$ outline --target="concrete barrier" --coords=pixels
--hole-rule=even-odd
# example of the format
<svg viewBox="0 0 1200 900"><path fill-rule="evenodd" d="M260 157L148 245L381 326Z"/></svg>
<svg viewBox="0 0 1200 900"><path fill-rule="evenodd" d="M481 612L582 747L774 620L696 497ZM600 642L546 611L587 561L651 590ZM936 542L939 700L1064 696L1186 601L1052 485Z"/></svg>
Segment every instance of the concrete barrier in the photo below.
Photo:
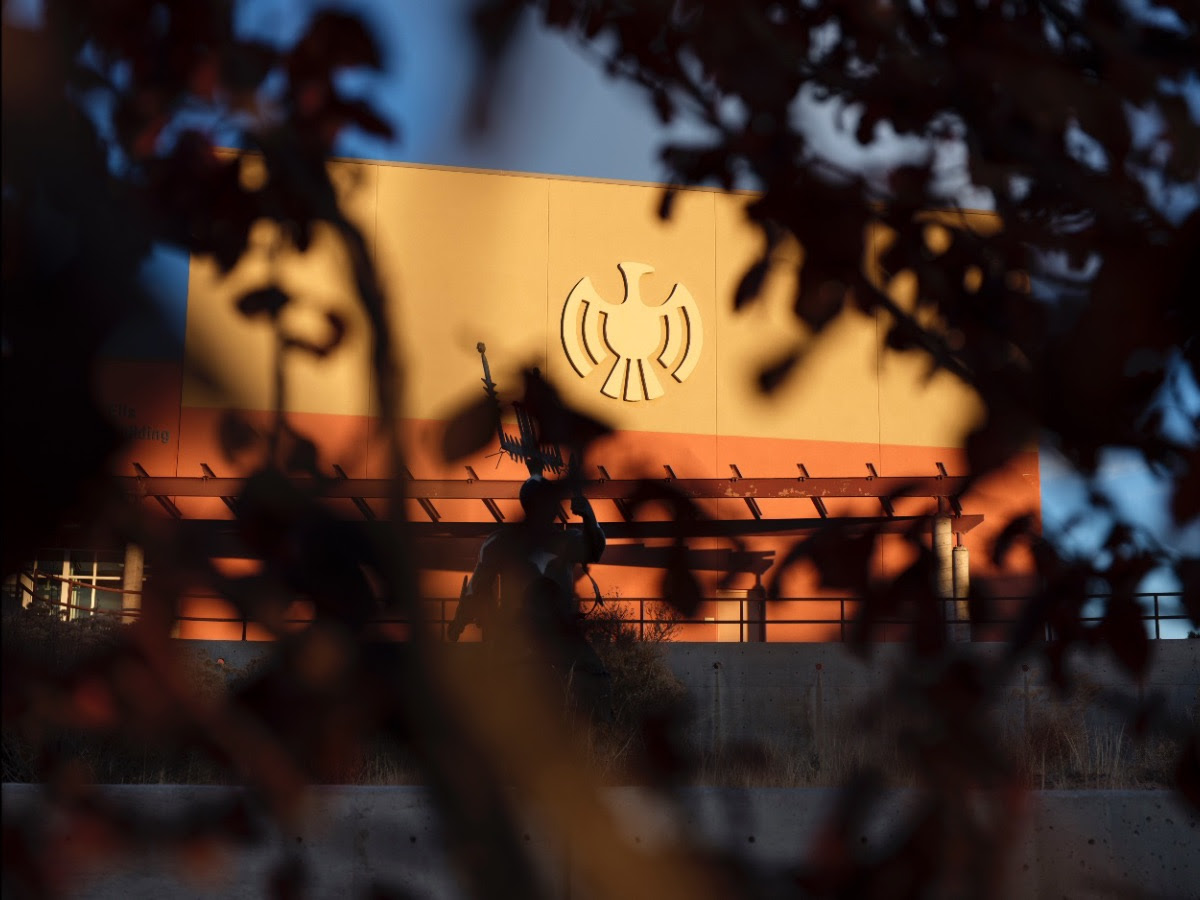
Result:
<svg viewBox="0 0 1200 900"><path fill-rule="evenodd" d="M371 896L371 890L408 891L404 896L439 898L461 897L461 884L447 855L438 813L426 789L411 787L348 787L312 789L303 821L291 829L266 824L257 844L229 848L220 862L198 875L194 860L159 852L95 859L79 873L69 896L99 900L141 898L255 898L269 895L269 882L283 867L294 867L307 881L304 896L342 900ZM1200 816L1165 791L1035 792L1030 817L1021 825L1014 855L1007 863L1006 896L1051 900L1063 897L1134 896L1184 900L1200 896ZM786 882L789 871L805 860L818 829L837 799L833 789L691 789L680 792L678 808L639 788L615 788L604 796L628 842L648 854L681 838L736 857L757 868L764 880ZM209 805L235 796L235 789L168 786L105 787L105 796L115 804L165 822L180 818L192 804ZM587 896L587 886L568 873L570 855L584 852L531 830L522 835L552 897ZM860 835L861 852L887 848L915 796L905 791L886 795ZM4 826L32 827L45 805L40 787L10 784L3 787ZM72 842L84 840L60 815L43 818L42 838L67 860Z"/></svg>
<svg viewBox="0 0 1200 900"><path fill-rule="evenodd" d="M875 644L864 658L853 654L841 643L679 643L661 644L665 662L686 689L692 712L689 735L692 745L705 750L730 742L758 742L788 748L811 743L823 728L830 727L880 693L906 665L906 648L898 644ZM1118 699L1156 699L1161 709L1174 716L1192 716L1200 703L1200 640L1153 641L1152 665L1140 686L1106 653L1072 653L1068 665L1079 686ZM1017 724L1029 711L1057 697L1044 663L1033 660L1016 670L999 694L997 712ZM270 648L270 643L242 642L179 641L180 646L222 661L233 671L248 668ZM1003 644L977 643L957 646L954 650L996 660L1006 650ZM1101 702L1089 705L1088 716L1121 724L1120 715ZM467 654L479 651L479 645L452 645L448 652Z"/></svg>
<svg viewBox="0 0 1200 900"><path fill-rule="evenodd" d="M728 741L763 741L788 746L812 740L821 727L857 710L870 698L884 690L907 663L904 646L893 644L874 645L866 657L854 656L841 643L769 644L664 643L665 661L686 688L694 712L693 735L696 744L709 747ZM1190 715L1200 700L1200 640L1155 641L1152 665L1144 683L1138 686L1107 654L1072 653L1068 663L1079 684L1116 698L1156 697L1165 711L1178 716ZM1026 704L1043 704L1056 696L1043 662L1031 661L1023 668L1017 665L1010 682L1000 693L1000 713L1020 717ZM1005 646L980 643L955 648L990 659L998 659ZM1104 714L1105 705L1093 704L1093 714Z"/></svg>

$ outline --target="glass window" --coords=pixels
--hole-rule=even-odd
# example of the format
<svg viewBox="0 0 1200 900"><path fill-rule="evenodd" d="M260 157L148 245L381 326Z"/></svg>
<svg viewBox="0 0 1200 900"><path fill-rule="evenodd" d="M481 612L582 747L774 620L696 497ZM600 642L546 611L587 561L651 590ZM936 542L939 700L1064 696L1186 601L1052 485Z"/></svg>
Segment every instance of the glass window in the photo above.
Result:
<svg viewBox="0 0 1200 900"><path fill-rule="evenodd" d="M72 586L70 590L70 602L73 608L71 612L73 618L88 614L94 609L96 602L96 592L94 588L86 587Z"/></svg>
<svg viewBox="0 0 1200 900"><path fill-rule="evenodd" d="M80 549L50 549L40 551L32 567L37 573L32 587L35 596L57 606L67 618L76 618L91 615L98 611L120 611L122 607L123 556Z"/></svg>
<svg viewBox="0 0 1200 900"><path fill-rule="evenodd" d="M105 590L95 590L95 594L94 609L104 612L120 612L123 607L123 595L117 591Z"/></svg>

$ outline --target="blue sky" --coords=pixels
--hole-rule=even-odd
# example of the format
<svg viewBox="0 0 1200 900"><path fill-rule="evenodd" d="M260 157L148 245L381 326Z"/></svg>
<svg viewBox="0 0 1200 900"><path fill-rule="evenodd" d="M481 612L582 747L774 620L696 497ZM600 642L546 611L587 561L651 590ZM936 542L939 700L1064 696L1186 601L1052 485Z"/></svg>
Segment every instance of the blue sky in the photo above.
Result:
<svg viewBox="0 0 1200 900"><path fill-rule="evenodd" d="M468 21L472 0L395 0L391 2L332 3L309 0L256 0L240 7L238 25L244 35L273 42L293 41L302 31L311 10L330 6L355 11L369 22L387 53L386 72L348 74L343 85L370 98L385 117L402 128L399 139L391 142L355 133L344 133L336 150L344 156L458 166L648 181L660 181L665 173L657 161L657 148L664 132L636 89L606 79L600 68L560 36L539 30L528 16L502 74L490 130L481 140L467 140L463 127L477 69ZM671 134L687 134L687 125L672 130Z"/></svg>

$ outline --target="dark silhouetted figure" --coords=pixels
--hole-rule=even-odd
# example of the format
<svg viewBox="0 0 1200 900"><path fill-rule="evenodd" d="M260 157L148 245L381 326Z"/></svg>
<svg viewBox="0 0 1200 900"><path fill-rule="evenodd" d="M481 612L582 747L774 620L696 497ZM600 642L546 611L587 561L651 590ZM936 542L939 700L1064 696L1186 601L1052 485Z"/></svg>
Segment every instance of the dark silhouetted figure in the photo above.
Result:
<svg viewBox="0 0 1200 900"><path fill-rule="evenodd" d="M468 623L480 626L485 641L498 639L528 651L528 656L541 657L564 678L569 678L577 703L593 715L606 716L608 708L608 673L581 630L577 598L575 594L576 566L597 563L605 549L606 539L588 500L579 493L571 499L571 511L582 518L582 527L560 527L555 521L563 491L562 484L535 474L524 483L519 494L525 520L500 527L485 540L448 632L451 640L457 641Z"/></svg>

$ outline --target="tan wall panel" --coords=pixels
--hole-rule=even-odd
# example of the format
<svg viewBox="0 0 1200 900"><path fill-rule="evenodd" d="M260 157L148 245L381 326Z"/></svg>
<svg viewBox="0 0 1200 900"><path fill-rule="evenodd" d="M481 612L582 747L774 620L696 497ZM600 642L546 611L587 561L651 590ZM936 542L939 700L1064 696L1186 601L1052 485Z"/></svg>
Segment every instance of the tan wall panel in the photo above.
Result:
<svg viewBox="0 0 1200 900"><path fill-rule="evenodd" d="M804 258L802 250L794 245L780 249L759 299L739 312L733 309L733 297L744 274L762 253L762 235L745 219L744 208L753 199L745 195L714 194L716 233L717 328L719 332L718 429L724 435L853 442L876 444L879 439L877 352L878 342L874 320L849 310L816 337L792 313L797 284L796 263ZM763 366L796 346L804 347L804 360L770 397L758 391L757 377Z"/></svg>
<svg viewBox="0 0 1200 900"><path fill-rule="evenodd" d="M183 410L180 421L179 475L193 477L202 474L201 464L207 464L218 476L234 477L248 474L265 463L268 449L266 438L274 424L272 413L257 410L239 411L238 418L259 436L236 454L235 458L229 459L219 437L224 411L206 408L188 408ZM297 412L289 416L289 424L301 434L315 443L318 453L318 465L327 473L336 463L352 478L367 477L367 444L369 423L365 416Z"/></svg>
<svg viewBox="0 0 1200 900"><path fill-rule="evenodd" d="M455 408L478 397L481 369L476 343L485 341L498 383L510 392L518 386L513 373L526 364L544 365L546 333L547 180L543 178L380 165L377 258L380 276L389 300L393 330L405 374L402 416L421 418L443 418Z"/></svg>
<svg viewBox="0 0 1200 900"><path fill-rule="evenodd" d="M936 447L960 446L966 434L982 419L983 407L977 393L954 375L942 369L933 372L928 354L918 351L902 352L881 348L880 365L880 445L902 445ZM911 311L916 308L916 278L913 272L884 273L875 266L871 274L903 310ZM875 254L882 253L890 243L891 237L880 228L871 236ZM879 333L882 343L892 323L886 314L880 314ZM936 327L937 323L921 315L921 322L926 327ZM880 474L889 475L907 473L883 469Z"/></svg>
<svg viewBox="0 0 1200 900"><path fill-rule="evenodd" d="M673 217L665 222L657 217L661 187L550 180L549 299L546 320L549 343L547 373L570 402L624 430L714 435L716 430L716 306L713 255L714 230L712 193L692 192L680 195ZM677 312L672 313L671 325L690 338L696 359L685 380L679 382L657 361L668 341L660 318L648 316L637 328L628 327L629 316L605 304L621 304L626 292L618 263L641 263L654 269L640 278L641 303L648 308L662 305L678 284L694 301L702 332L684 329ZM569 361L562 337L563 310L576 284L588 277L601 301L596 308L606 310L605 341L593 347L599 357L590 372L581 378ZM636 400L606 397L601 391L618 359L614 351L628 346L617 334L660 341L642 359L663 393L652 400L635 391ZM672 366L687 355L681 352L666 359ZM711 467L712 445L706 452ZM628 304L640 302L631 295ZM583 315L576 322L583 328Z"/></svg>
<svg viewBox="0 0 1200 900"><path fill-rule="evenodd" d="M761 248L761 237L743 216L748 197L707 191L681 191L670 221L659 220L660 187L403 166L335 163L332 167L353 218L363 226L376 257L405 378L401 412L407 419L438 420L478 397L480 366L475 344L485 340L501 390L516 392L521 365L539 364L572 403L625 431L694 435L706 469L725 471L726 460L716 458L718 436L860 444L853 470L872 445L954 446L981 412L975 393L944 372L929 378L925 356L880 350L883 327L850 311L814 340L791 313L800 248L785 249L760 301L740 313L731 308L736 285ZM183 391L183 406L270 409L273 337L266 321L248 322L233 309L240 292L271 282L270 227L257 230L254 248L227 278L199 259L191 267L187 339L189 359L202 361L230 390L216 393L202 384L192 364ZM323 362L294 355L287 368L288 408L297 412L376 414L369 360L369 330L358 309L344 252L330 232L322 230L309 253L282 252L275 266L280 283L297 295L287 322L320 337L319 309L332 306L352 324L346 344ZM617 263L642 263L655 269L637 281L646 307L662 304L677 283L691 292L704 334L694 368L680 384L656 360L661 343L646 362L663 392L657 399L614 399L601 392L615 360L612 328L626 287ZM586 276L595 289L604 337L590 373L581 378L568 358L562 335L563 308L574 287ZM774 396L760 396L754 379L763 363L798 343L806 344L806 360ZM914 298L904 272L887 280L875 273L897 299L910 306ZM995 217L969 215L966 222L933 215L949 227L994 228ZM875 252L887 243L875 233Z"/></svg>
<svg viewBox="0 0 1200 900"><path fill-rule="evenodd" d="M231 272L224 276L211 260L194 258L190 267L186 335L186 367L183 394L183 406L255 409L273 409L274 330L265 316L250 320L236 310L237 299L245 292L276 283L293 297L280 318L287 331L315 342L323 343L331 333L323 312L335 312L349 327L342 344L324 359L300 352L289 353L285 367L286 407L289 411L365 415L370 392L370 332L355 291L348 253L331 226L317 225L312 243L304 254L281 243L277 226L264 220L255 226L247 252ZM330 168L346 214L362 230L369 247L373 241L377 166L333 162Z"/></svg>

